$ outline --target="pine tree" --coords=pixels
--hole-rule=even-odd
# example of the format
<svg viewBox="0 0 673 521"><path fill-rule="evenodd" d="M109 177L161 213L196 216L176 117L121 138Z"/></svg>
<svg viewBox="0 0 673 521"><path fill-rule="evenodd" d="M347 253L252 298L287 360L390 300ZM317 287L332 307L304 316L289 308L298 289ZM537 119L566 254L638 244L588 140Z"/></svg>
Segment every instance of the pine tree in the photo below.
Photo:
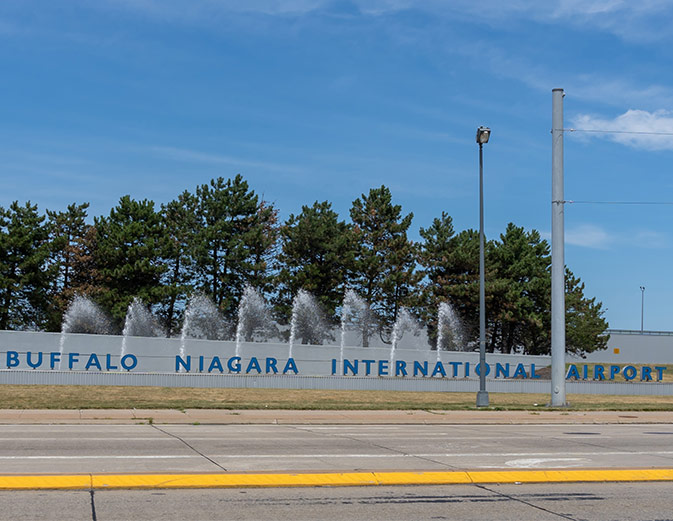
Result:
<svg viewBox="0 0 673 521"><path fill-rule="evenodd" d="M528 351L536 351L540 349L536 342L545 342L540 329L548 327L550 279L549 274L551 258L548 242L542 240L539 233L535 230L527 232L522 228L509 223L504 234L491 246L490 259L493 266L491 286L491 346L498 346L501 352L510 353L516 348L522 348Z"/></svg>
<svg viewBox="0 0 673 521"><path fill-rule="evenodd" d="M101 295L105 293L105 288L103 284L103 278L96 260L98 237L96 227L92 225L87 227L85 234L78 243L78 247L74 249L71 260L72 264L72 269L70 277L70 286L72 295L78 294L85 295L96 301L101 301Z"/></svg>
<svg viewBox="0 0 673 521"><path fill-rule="evenodd" d="M454 231L452 219L446 212L442 212L441 217L434 219L430 227L426 229L420 227L420 234L423 240L418 246L418 259L425 282L422 286L420 303L418 303L417 312L426 324L428 328L429 341L434 345L437 334L437 315L440 302L452 303L449 297L448 284L450 266L447 265L449 255L451 251L451 240L454 236Z"/></svg>
<svg viewBox="0 0 673 521"><path fill-rule="evenodd" d="M237 175L234 179L215 179L197 188L199 228L195 238L194 256L198 283L203 291L211 295L216 304L228 318L234 318L238 303L246 283L258 283L266 279L265 248L273 248L273 209L266 204L263 208L258 197L241 175Z"/></svg>
<svg viewBox="0 0 673 521"><path fill-rule="evenodd" d="M441 302L448 302L454 309L460 318L463 326L464 340L470 342L478 338L479 324L479 232L469 229L454 235L452 220L445 212L441 218L435 219L429 229L421 229L420 235L424 240L420 245L419 262L422 267L422 274L427 278L422 293L423 299L420 313L429 322L431 338L435 335L437 310ZM488 293L490 268L486 254L486 284L485 289L487 300L486 312L487 318L489 309ZM485 247L488 254L490 246L486 241Z"/></svg>
<svg viewBox="0 0 673 521"><path fill-rule="evenodd" d="M12 329L25 330L33 330L43 328L48 320L49 301L48 294L56 275L56 270L48 264L51 247L44 216L38 213L37 205L33 205L28 202L22 206L15 200L7 210L0 208L0 330Z"/></svg>
<svg viewBox="0 0 673 521"><path fill-rule="evenodd" d="M356 246L353 270L353 284L356 290L371 306L380 322L382 339L389 334L400 307L413 304L413 292L420 277L415 271L416 245L406 237L413 218L411 213L403 217L400 205L393 205L390 191L385 185L379 188L371 189L368 195L362 194L361 198L354 201L350 211L356 242ZM363 345L368 345L368 338L363 338Z"/></svg>
<svg viewBox="0 0 673 521"><path fill-rule="evenodd" d="M609 337L606 331L608 324L603 315L602 302L596 302L596 298L589 298L584 295L585 284L569 270L566 268L566 351L580 356L598 350L606 349Z"/></svg>
<svg viewBox="0 0 673 521"><path fill-rule="evenodd" d="M296 215L291 214L280 230L280 252L277 257L278 271L276 278L278 285L277 308L282 317L288 318L291 312L292 300L300 289L308 291L314 295L328 314L333 317L342 302L348 277L348 272L353 260L353 238L351 227L339 218L338 214L332 210L330 202L325 201L320 203L316 201L312 206L303 206L300 214Z"/></svg>
<svg viewBox="0 0 673 521"><path fill-rule="evenodd" d="M100 272L105 290L97 300L120 322L124 319L128 307L135 296L139 297L148 305L157 304L162 298L161 278L166 268L161 262L162 248L165 242L165 230L161 225L160 216L154 209L154 202L146 200L137 201L126 195L121 198L119 204L111 210L109 217L95 218L96 239L95 262Z"/></svg>
<svg viewBox="0 0 673 521"><path fill-rule="evenodd" d="M257 210L257 222L251 231L250 238L251 268L247 282L261 293L268 295L275 292L274 279L272 272L272 266L278 250L279 228L278 210L272 203L262 200L259 204Z"/></svg>
<svg viewBox="0 0 673 521"><path fill-rule="evenodd" d="M165 268L162 276L161 285L162 293L159 314L162 318L163 325L169 336L174 332L180 321L180 309L184 309L187 300L195 286L193 245L193 239L198 232L197 200L195 196L188 191L184 191L177 199L161 206L161 225L164 231L161 257Z"/></svg>
<svg viewBox="0 0 673 521"><path fill-rule="evenodd" d="M73 280L77 278L76 267L76 260L83 252L85 238L90 227L86 222L89 203L77 204L73 203L69 205L65 211L59 212L47 210L49 235L52 248L52 253L50 261L57 274L51 292L51 310L48 327L51 330L60 330L62 316L73 297L75 292Z"/></svg>

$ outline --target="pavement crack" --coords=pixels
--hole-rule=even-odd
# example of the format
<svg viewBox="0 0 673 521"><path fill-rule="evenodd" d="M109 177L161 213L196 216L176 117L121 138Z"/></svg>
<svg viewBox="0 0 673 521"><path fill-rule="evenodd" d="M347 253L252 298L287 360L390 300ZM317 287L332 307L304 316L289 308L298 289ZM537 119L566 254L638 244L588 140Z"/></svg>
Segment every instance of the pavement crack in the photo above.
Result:
<svg viewBox="0 0 673 521"><path fill-rule="evenodd" d="M612 450L611 446L600 443L586 441L577 439L573 439L572 443L578 445L582 445L594 448L598 448L606 450ZM559 441L565 442L569 442L568 438L564 438L563 436L557 435L556 436L552 436L549 438ZM635 452L635 451L625 448L624 451L631 452Z"/></svg>
<svg viewBox="0 0 673 521"><path fill-rule="evenodd" d="M97 521L96 509L95 506L95 499L94 495L95 493L93 489L90 489L90 500L92 516L92 521Z"/></svg>
<svg viewBox="0 0 673 521"><path fill-rule="evenodd" d="M510 494L506 494L482 485L474 483L474 486L481 489L492 493L504 498L524 504L528 506L559 517L565 519L573 521L578 521L576 518L547 509L511 495Z"/></svg>
<svg viewBox="0 0 673 521"><path fill-rule="evenodd" d="M376 443L370 440L363 440L353 436L330 432L317 432L308 428L301 428L297 426L292 426L292 428L305 432L309 432L316 435L345 439L391 452L402 456L415 458L424 461L440 465L449 469L455 470L459 467L442 462L426 456L422 456L397 449Z"/></svg>
<svg viewBox="0 0 673 521"><path fill-rule="evenodd" d="M220 469L227 472L227 469L202 452L197 449L189 443L179 436L172 433L168 432L153 424L150 426L166 435L167 435L176 439L193 451L198 454L202 457L207 460Z"/></svg>
<svg viewBox="0 0 673 521"><path fill-rule="evenodd" d="M615 450L613 447L599 443L595 442L591 442L582 440L574 440L575 445L581 445L593 448L603 449L608 451ZM631 449L627 447L621 447L617 450L627 453L636 454L639 452L635 449ZM652 456L666 460L673 459L673 456L662 454L652 454ZM568 441L567 438L560 436L553 436L552 439L559 441Z"/></svg>

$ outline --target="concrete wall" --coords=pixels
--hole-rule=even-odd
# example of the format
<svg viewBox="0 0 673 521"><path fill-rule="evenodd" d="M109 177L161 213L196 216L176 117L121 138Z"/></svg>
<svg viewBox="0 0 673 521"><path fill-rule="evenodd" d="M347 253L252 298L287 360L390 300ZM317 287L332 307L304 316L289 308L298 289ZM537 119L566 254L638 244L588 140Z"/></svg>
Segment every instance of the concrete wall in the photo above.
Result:
<svg viewBox="0 0 673 521"><path fill-rule="evenodd" d="M569 356L567 362L578 362L624 364L673 364L673 332L663 332L645 331L645 332L625 330L611 330L608 345L608 349L587 355L585 359Z"/></svg>
<svg viewBox="0 0 673 521"><path fill-rule="evenodd" d="M176 354L184 360L191 356L191 373L207 372L214 357L219 357L227 373L226 361L237 354L236 342L197 340L187 340L183 343L179 338L158 338L107 336L75 334L63 335L55 333L0 331L0 368L7 368L7 352L17 352L20 363L15 369L31 369L27 364L27 353L32 352L32 363L37 365L37 353L42 353L42 364L34 369L41 370L50 370L50 353L61 353L60 360L53 369L63 371L85 371L87 361L93 352L104 366L104 358L109 355L109 363L119 369L122 351L137 358L138 364L131 372L176 373ZM288 344L260 343L242 343L238 349L244 373L253 356L257 358L262 366L262 372L266 374L265 358L276 358L279 372L284 368L290 354L295 361L301 376L333 376L333 360L337 361L337 374L341 373L341 360L359 361L359 369L364 372L365 368L364 360L374 360L370 367L373 374L377 373L379 361L388 362L391 357L391 349L378 347L343 347L328 345L294 345L291 354ZM469 366L468 377L475 377L474 369L478 363L478 352L440 352L440 361L451 378L455 367L458 372L457 377L465 377L465 367ZM494 367L496 363L509 364L513 373L517 364L523 364L529 373L532 364L539 368L549 365L549 356L534 356L489 354L488 364ZM405 361L408 368L412 368L415 361L427 362L430 372L437 361L437 352L427 349L397 349L394 354L394 361ZM203 369L199 369L199 359L204 356ZM77 354L76 359L69 359L69 353ZM209 372L219 372L215 369Z"/></svg>
<svg viewBox="0 0 673 521"><path fill-rule="evenodd" d="M291 354L299 371L282 374L290 353L288 344L244 343L237 347L241 358L241 370L238 374L229 370L226 364L238 352L235 342L169 339L88 335L62 335L55 333L0 331L0 383L17 384L127 385L142 386L287 388L298 389L339 389L477 392L478 378L474 370L478 363L478 352L440 352L440 363L447 375L413 377L411 369L415 363L427 363L430 373L437 364L437 352L426 349L397 349L394 355L394 360L406 362L409 373L406 377L377 374L380 362L390 371L390 348L345 347L342 352L339 346L294 346ZM568 363L645 364L658 365L673 364L673 335L644 335L627 332L612 333L608 351L591 354L585 359L568 357ZM487 389L492 392L550 393L550 382L543 378L531 379L531 367L542 368L550 364L550 357L488 354L487 361L494 373L496 364L509 365L512 374L520 363L525 369L527 379L488 378ZM636 380L627 383L582 381L567 381L567 393L647 395L673 395L673 384L657 383L641 383ZM137 366L129 371L119 367L123 344L124 353L137 358ZM343 376L342 357L352 362L359 360L359 374ZM179 353L183 360L192 357L191 372L176 371L176 357ZM42 364L34 369L27 366L29 351L34 365L38 362L37 354L42 353ZM94 353L103 367L84 367ZM223 370L208 368L214 357L220 357ZM275 359L278 374L268 371L267 358ZM50 366L51 353L60 354L60 365ZM254 357L259 361L259 369L246 370ZM17 367L7 367L10 358L21 361ZM365 375L365 360L370 360L371 374ZM199 356L204 358L204 369L199 369ZM465 368L469 366L469 375L465 378ZM115 369L105 368L106 363L111 364Z"/></svg>

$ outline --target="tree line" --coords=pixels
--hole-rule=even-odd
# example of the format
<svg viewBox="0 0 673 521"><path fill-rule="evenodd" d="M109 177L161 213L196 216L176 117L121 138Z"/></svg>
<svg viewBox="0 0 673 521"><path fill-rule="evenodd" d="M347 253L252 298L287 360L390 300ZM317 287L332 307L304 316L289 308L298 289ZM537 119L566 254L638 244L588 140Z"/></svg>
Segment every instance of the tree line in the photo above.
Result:
<svg viewBox="0 0 673 521"><path fill-rule="evenodd" d="M352 202L348 221L339 217L328 201L312 203L280 223L278 208L255 193L241 174L229 179L219 178L180 194L175 200L157 207L154 202L123 196L107 216L96 216L88 223L88 203L69 205L65 211L40 213L36 204L14 202L7 208L0 208L0 330L60 330L64 312L75 294L87 295L99 304L121 327L129 304L136 295L153 308L169 335L178 332L187 300L197 291L209 295L225 317L235 319L238 302L247 283L257 288L271 304L278 322L288 322L294 297L301 288L315 295L329 318L336 320L346 289L353 289L371 305L381 337L385 340L401 307L407 308L427 325L431 342L436 338L438 303L449 302L461 317L468 341L478 338L479 235L474 229L455 232L451 217L445 212L420 232L421 240L414 243L408 236L414 214L403 212L386 186L372 189ZM497 239L486 242L486 309L488 350L515 351L542 355L550 351L551 309L550 246L535 230L529 231L510 223ZM605 348L607 325L601 303L585 295L583 282L566 268L567 350L580 353Z"/></svg>

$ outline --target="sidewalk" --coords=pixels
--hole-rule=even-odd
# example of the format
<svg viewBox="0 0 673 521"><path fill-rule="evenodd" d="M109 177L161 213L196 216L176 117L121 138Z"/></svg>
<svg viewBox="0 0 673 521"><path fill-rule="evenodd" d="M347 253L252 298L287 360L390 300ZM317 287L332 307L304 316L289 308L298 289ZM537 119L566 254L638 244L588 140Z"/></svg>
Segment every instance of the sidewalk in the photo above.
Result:
<svg viewBox="0 0 673 521"><path fill-rule="evenodd" d="M444 424L625 424L652 424L673 423L673 411L588 411L582 412L557 410L523 411L420 411L376 410L371 411L293 410L266 410L188 409L184 410L166 409L151 410L147 409L93 409L71 410L22 410L0 409L0 425L17 424L133 424L150 422L157 424Z"/></svg>

